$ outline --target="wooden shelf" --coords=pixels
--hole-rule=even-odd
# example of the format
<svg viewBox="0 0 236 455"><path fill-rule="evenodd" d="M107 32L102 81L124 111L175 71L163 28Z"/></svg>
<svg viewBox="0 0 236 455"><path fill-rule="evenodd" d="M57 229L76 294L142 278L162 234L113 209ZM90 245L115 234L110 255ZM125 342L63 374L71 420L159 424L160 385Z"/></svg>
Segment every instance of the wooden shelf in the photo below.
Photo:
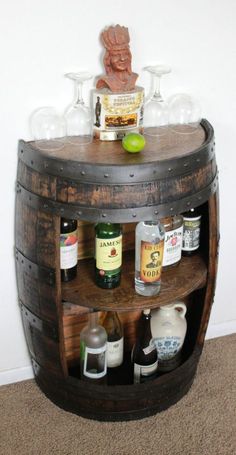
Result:
<svg viewBox="0 0 236 455"><path fill-rule="evenodd" d="M202 257L199 254L192 257L183 257L179 265L163 273L162 278L161 292L158 296L152 297L141 296L136 293L134 287L134 252L125 252L123 256L122 277L120 286L111 290L105 290L100 288L95 284L94 277L94 260L91 259L79 261L77 275L76 279L67 283L62 283L62 299L76 305L91 308L95 308L102 311L114 310L121 311L126 311L141 310L145 308L155 308L169 303L172 301L183 298L195 290L202 287L206 284L207 274L207 268Z"/></svg>

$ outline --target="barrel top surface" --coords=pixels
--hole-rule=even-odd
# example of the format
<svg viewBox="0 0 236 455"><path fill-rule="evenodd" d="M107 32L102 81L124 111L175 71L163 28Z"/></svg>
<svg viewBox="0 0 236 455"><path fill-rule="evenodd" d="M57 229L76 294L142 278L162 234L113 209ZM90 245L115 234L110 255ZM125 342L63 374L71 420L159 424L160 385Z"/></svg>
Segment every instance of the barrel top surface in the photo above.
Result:
<svg viewBox="0 0 236 455"><path fill-rule="evenodd" d="M78 162L82 163L102 165L138 165L146 163L152 163L158 161L179 159L177 158L188 155L200 148L205 142L207 138L207 133L204 127L200 125L193 134L182 134L174 133L170 130L164 136L145 136L146 142L144 150L139 153L132 154L127 152L123 149L121 141L101 141L95 138L90 144L77 146L66 143L62 149L55 151L44 151L39 148L36 142L28 142L31 148L41 155L43 159L54 159Z"/></svg>

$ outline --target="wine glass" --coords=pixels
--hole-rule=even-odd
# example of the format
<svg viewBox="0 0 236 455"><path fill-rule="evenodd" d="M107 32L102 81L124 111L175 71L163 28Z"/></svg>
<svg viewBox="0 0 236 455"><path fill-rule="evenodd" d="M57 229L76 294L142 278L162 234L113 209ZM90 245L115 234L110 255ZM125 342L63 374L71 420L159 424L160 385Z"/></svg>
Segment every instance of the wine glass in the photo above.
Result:
<svg viewBox="0 0 236 455"><path fill-rule="evenodd" d="M169 110L169 127L173 132L181 134L190 134L196 132L199 125L201 121L201 108L199 102L191 96L185 93L180 93L171 96L168 100Z"/></svg>
<svg viewBox="0 0 236 455"><path fill-rule="evenodd" d="M92 78L92 75L87 72L79 72L77 73L68 73L64 75L74 82L74 86L75 92L74 101L68 107L65 112L66 125L67 131L67 140L70 144L77 145L89 144L92 140L93 136L92 113L90 108L86 106L83 100L82 93L83 83L88 80Z"/></svg>
<svg viewBox="0 0 236 455"><path fill-rule="evenodd" d="M65 136L66 132L65 121L63 116L59 115L54 107L49 106L45 106L37 109L31 114L30 119L30 125L31 133L35 142L37 147L41 149L50 151L59 150L64 147L65 141Z"/></svg>
<svg viewBox="0 0 236 455"><path fill-rule="evenodd" d="M157 65L153 66L149 66L143 69L150 73L152 78L152 82L153 92L150 98L146 102L144 106L144 116L143 120L144 132L146 135L153 136L157 136L165 134L167 132L168 124L168 104L164 101L160 92L160 82L162 75L167 74L171 72L171 67L164 65Z"/></svg>

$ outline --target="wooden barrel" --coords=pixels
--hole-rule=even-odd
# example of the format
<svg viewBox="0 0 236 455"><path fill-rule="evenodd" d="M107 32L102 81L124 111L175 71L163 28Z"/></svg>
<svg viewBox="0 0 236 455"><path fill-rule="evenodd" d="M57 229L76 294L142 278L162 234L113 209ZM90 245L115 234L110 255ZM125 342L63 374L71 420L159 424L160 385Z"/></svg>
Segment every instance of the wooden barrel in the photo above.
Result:
<svg viewBox="0 0 236 455"><path fill-rule="evenodd" d="M145 150L138 154L129 154L124 151L120 142L102 142L95 140L89 145L79 147L67 145L60 151L41 151L35 142L19 141L16 205L16 232L15 237L18 292L26 338L38 384L49 398L63 408L87 417L103 420L121 420L145 417L166 408L177 401L187 392L193 381L204 340L214 293L217 266L218 230L218 179L214 148L214 134L210 124L205 119L194 134L178 134L170 132L161 138L146 138ZM125 373L126 363L124 367L124 374L117 385L84 384L79 378L79 332L86 322L89 308L94 307L102 312L111 309L119 310L124 326L126 340L125 347L127 360L136 335L136 323L142 309L154 308L177 299L184 299L188 306L188 328L180 364L173 370L147 384L132 385ZM135 223L141 220L153 220L180 213L200 205L202 210L201 252L192 258L184 258L178 267L164 273L159 297L141 297L136 295L134 289L134 261L133 256ZM118 222L124 224L125 239L123 277L120 287L111 291L103 290L95 286L93 274L93 259L86 257L92 255L93 223L100 222ZM80 231L79 269L77 279L62 285L60 277L60 257L59 242L61 217L78 218Z"/></svg>

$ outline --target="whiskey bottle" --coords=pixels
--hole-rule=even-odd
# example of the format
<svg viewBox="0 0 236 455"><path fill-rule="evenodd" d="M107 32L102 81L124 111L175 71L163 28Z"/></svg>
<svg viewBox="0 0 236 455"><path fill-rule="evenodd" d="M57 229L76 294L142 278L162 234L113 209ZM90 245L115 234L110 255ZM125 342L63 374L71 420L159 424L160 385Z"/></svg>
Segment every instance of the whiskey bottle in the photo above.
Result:
<svg viewBox="0 0 236 455"><path fill-rule="evenodd" d="M176 215L171 217L166 217L160 220L164 227L165 231L164 248L162 270L163 272L168 269L178 265L181 259L182 252L183 230L183 215Z"/></svg>
<svg viewBox="0 0 236 455"><path fill-rule="evenodd" d="M188 212L183 213L183 236L182 253L184 256L188 256L194 254L198 249L200 245L200 234L201 218L201 214L199 209L195 209L191 208Z"/></svg>
<svg viewBox="0 0 236 455"><path fill-rule="evenodd" d="M98 324L98 312L93 312L89 314L89 318L88 325L81 331L80 336L80 367L81 379L87 381L95 381L98 383L104 383L106 379L107 371L107 358L106 354L107 348L107 337L106 330L102 326Z"/></svg>
<svg viewBox="0 0 236 455"><path fill-rule="evenodd" d="M134 383L142 383L155 377L157 372L158 362L157 350L152 336L150 324L151 316L150 309L143 310L143 312L139 321L138 332L138 337L136 342L133 348L131 357L133 365L134 379Z"/></svg>
<svg viewBox="0 0 236 455"><path fill-rule="evenodd" d="M112 289L116 287L120 284L121 276L122 254L122 232L120 224L106 223L100 223L95 226L96 237L95 242L95 280L97 285L102 288Z"/></svg>
<svg viewBox="0 0 236 455"><path fill-rule="evenodd" d="M60 241L60 258L61 280L65 282L69 281L76 277L77 272L78 250L77 224L77 220L73 219L69 219L61 218Z"/></svg>
<svg viewBox="0 0 236 455"><path fill-rule="evenodd" d="M165 231L163 225L158 221L153 222L141 221L136 227L135 250L135 289L137 293L146 296L151 296L156 295L160 292L161 282L161 276L163 256Z"/></svg>

